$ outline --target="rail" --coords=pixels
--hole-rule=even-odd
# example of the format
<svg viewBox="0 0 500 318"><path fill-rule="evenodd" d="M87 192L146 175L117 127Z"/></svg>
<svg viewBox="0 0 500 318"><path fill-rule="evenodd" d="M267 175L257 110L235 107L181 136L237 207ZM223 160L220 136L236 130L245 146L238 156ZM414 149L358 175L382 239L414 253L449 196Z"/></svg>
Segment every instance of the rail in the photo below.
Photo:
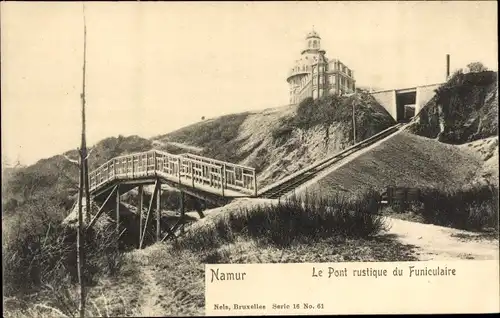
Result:
<svg viewBox="0 0 500 318"><path fill-rule="evenodd" d="M116 157L108 161L93 171L89 173L90 191L92 192L104 185L115 180L130 180L158 176L163 176L183 184L189 184L194 188L198 185L208 186L210 189L215 190L223 196L225 195L225 190L231 190L250 195L257 196L257 184L256 173L254 168L244 166L221 161L191 154L184 154L176 155L161 151L155 150L151 150L145 152L137 153Z"/></svg>
<svg viewBox="0 0 500 318"><path fill-rule="evenodd" d="M267 186L259 191L259 196L263 197L267 197L278 191L282 188L287 186L287 184L305 174L313 172L319 167L330 163L334 163L337 158L342 157L350 152L354 152L374 143L379 140L384 138L389 135L399 130L403 125L399 123L372 136L345 149L340 152L335 154L316 163L306 167L274 183Z"/></svg>

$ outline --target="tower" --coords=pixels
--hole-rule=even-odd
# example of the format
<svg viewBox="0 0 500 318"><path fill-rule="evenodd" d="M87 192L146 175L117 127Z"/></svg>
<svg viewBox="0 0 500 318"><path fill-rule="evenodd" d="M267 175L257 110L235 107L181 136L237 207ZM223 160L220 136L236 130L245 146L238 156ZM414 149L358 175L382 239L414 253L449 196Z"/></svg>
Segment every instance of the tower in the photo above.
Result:
<svg viewBox="0 0 500 318"><path fill-rule="evenodd" d="M300 59L296 60L287 77L287 81L289 84L290 104L296 104L308 97L318 98L328 93L332 94L349 93L354 91L354 78L351 70L338 60L329 61L325 55L326 51L321 48L321 39L318 33L314 29L306 35Z"/></svg>
<svg viewBox="0 0 500 318"><path fill-rule="evenodd" d="M305 39L305 48L301 53L302 55L306 53L313 54L317 54L321 51L324 53L326 52L321 50L321 38L320 37L316 31L312 30L312 31L308 33Z"/></svg>

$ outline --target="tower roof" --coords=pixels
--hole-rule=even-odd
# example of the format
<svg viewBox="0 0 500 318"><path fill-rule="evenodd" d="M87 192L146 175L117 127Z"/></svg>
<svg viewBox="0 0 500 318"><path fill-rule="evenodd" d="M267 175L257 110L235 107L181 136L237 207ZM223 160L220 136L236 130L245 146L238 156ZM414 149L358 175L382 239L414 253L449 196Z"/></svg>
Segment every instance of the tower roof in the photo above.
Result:
<svg viewBox="0 0 500 318"><path fill-rule="evenodd" d="M318 34L315 30L310 31L307 35L306 38L306 39L311 38L320 38Z"/></svg>

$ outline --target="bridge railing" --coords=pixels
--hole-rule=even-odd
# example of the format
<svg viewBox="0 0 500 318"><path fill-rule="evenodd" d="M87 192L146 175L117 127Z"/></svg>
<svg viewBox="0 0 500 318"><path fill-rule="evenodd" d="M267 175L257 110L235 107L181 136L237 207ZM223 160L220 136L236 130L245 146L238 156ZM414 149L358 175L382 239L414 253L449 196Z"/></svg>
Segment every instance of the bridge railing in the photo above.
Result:
<svg viewBox="0 0 500 318"><path fill-rule="evenodd" d="M257 195L257 186L255 169L247 167L200 156L189 154L174 155L166 152L155 150L145 152L126 155L113 158L89 174L90 190L92 191L106 183L118 179L132 179L151 176L159 174L168 176L177 179L179 183L185 184L186 179L191 180L191 185L194 187L201 184L219 190L224 196L224 190L229 189L253 195Z"/></svg>
<svg viewBox="0 0 500 318"><path fill-rule="evenodd" d="M257 184L256 173L254 168L244 166L213 159L191 154L182 154L183 162L191 162L195 172L194 177L199 176L195 173L203 170L204 169L199 167L205 167L209 169L208 172L204 172L204 177L213 178L217 184L223 183L223 188L236 190L250 194L255 195L257 194Z"/></svg>

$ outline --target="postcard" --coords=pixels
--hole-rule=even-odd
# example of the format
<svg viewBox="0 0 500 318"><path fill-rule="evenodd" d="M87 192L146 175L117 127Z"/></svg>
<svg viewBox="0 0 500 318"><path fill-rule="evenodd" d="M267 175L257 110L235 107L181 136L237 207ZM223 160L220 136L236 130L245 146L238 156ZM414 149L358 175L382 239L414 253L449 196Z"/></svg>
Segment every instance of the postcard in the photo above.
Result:
<svg viewBox="0 0 500 318"><path fill-rule="evenodd" d="M124 317L482 313L499 313L499 223L497 3L490 1L293 1L61 2L1 2L2 254L5 317Z"/></svg>

